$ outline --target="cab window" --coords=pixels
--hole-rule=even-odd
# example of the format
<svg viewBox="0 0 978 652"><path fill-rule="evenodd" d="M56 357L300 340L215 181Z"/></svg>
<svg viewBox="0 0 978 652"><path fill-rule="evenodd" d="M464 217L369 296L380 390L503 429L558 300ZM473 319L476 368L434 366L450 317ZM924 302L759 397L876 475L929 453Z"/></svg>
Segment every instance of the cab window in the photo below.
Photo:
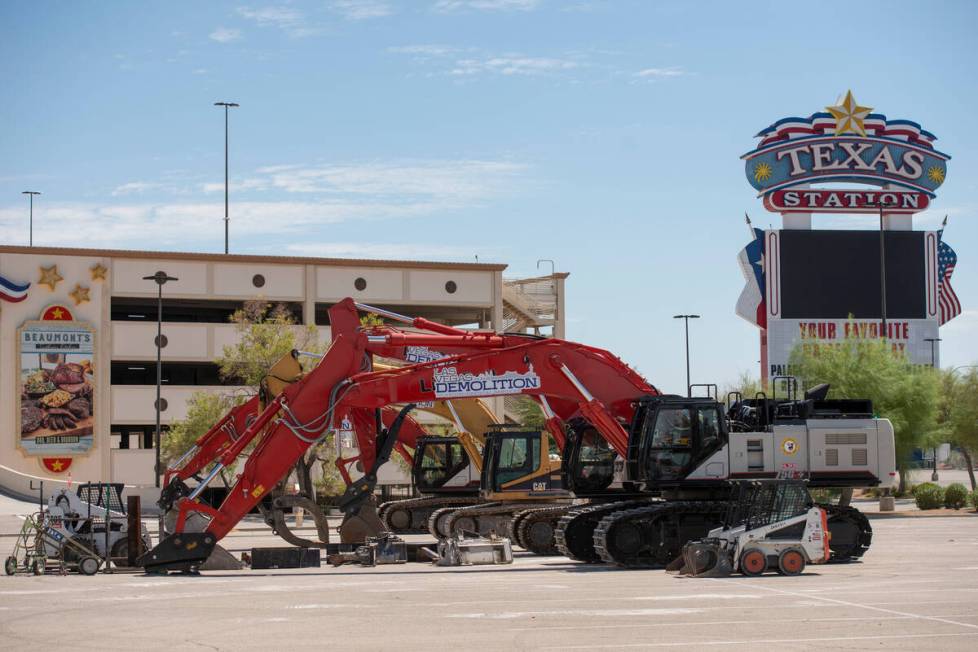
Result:
<svg viewBox="0 0 978 652"><path fill-rule="evenodd" d="M692 422L689 409L683 408L663 408L658 411L655 423L652 444L652 448L687 448L692 446Z"/></svg>
<svg viewBox="0 0 978 652"><path fill-rule="evenodd" d="M716 445L720 437L719 415L715 408L701 408L697 411L699 431L701 440L701 444L703 448L711 448Z"/></svg>
<svg viewBox="0 0 978 652"><path fill-rule="evenodd" d="M514 437L507 437L500 442L498 472L497 478L500 485L529 473L536 468L535 460L539 458L540 452L540 443L539 438Z"/></svg>

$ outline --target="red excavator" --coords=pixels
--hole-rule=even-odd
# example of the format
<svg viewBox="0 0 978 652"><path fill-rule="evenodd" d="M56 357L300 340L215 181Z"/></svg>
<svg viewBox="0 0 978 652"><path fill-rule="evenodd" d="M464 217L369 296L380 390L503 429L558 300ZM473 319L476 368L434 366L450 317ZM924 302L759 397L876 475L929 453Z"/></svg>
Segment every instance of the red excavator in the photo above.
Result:
<svg viewBox="0 0 978 652"><path fill-rule="evenodd" d="M722 415L715 401L711 406L716 418L692 405L675 406L677 414L663 408L671 397L663 397L639 375L607 351L552 338L464 331L422 320L410 320L413 325L435 334L402 332L389 327L360 329L356 304L348 298L330 309L334 340L315 369L280 391L222 454L207 478L235 460L252 441L258 442L220 509L194 502L194 493L179 501L174 533L140 559L147 570L192 569L205 561L214 545L273 488L310 446L324 438L346 415L374 413L375 419L363 419L357 433L376 443L376 456L366 475L351 485L340 504L349 517L373 493L377 466L385 461L395 446L408 414L416 404L438 400L520 394L539 398L549 409L548 427L563 444L564 424L579 424L567 430L588 436L626 462L624 490L635 495L635 501L610 500L628 514L628 507L656 508L656 528L668 528L670 521L662 514L679 515L685 540L703 536L719 519L717 500L684 500L662 511L656 503L663 487L687 485L715 489L743 465L747 474L770 473L775 463L762 451L757 463L756 446L770 446L777 432L749 433L757 439L736 436L721 425ZM564 459L575 492L591 483L600 495L611 483L594 482L594 473L605 476L604 458L593 464L578 446L573 460ZM372 356L403 357L405 347L424 347L448 356L395 369L370 371ZM623 550L639 549L639 565L645 565L644 550L657 545L658 530L645 532L640 525L621 528ZM871 471L892 466L892 428L883 428L872 436L882 457ZM811 439L807 430L793 432L792 452L808 446L825 454L825 441ZM188 518L199 515L209 519L203 532L189 532ZM379 415L384 408L397 404L405 405L388 425ZM799 408L802 419L813 408L810 401ZM734 459L746 446L746 464ZM880 484L878 472L866 481ZM789 406L774 403L775 412Z"/></svg>

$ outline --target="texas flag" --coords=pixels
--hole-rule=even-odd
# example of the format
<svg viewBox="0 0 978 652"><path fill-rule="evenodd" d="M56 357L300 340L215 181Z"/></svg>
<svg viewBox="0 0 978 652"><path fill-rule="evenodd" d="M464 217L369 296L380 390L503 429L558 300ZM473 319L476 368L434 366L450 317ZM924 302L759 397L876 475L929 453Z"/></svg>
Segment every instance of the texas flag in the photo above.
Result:
<svg viewBox="0 0 978 652"><path fill-rule="evenodd" d="M13 282L0 275L0 299L10 302L20 302L27 298L28 291L30 283L21 285Z"/></svg>
<svg viewBox="0 0 978 652"><path fill-rule="evenodd" d="M764 271L764 233L761 229L753 228L755 239L751 242L739 253L738 258L746 284L736 304L736 313L749 322L761 328L766 328L765 280Z"/></svg>

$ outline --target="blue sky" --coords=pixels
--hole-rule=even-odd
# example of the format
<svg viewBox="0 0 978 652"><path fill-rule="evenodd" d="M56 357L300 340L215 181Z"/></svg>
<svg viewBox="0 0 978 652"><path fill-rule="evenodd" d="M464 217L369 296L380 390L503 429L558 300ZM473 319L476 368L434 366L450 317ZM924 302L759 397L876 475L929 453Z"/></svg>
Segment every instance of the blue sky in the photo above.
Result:
<svg viewBox="0 0 978 652"><path fill-rule="evenodd" d="M614 350L662 389L679 392L685 382L681 324L670 317L681 311L704 316L691 326L694 382L730 382L744 369L757 373L757 330L733 314L743 281L735 256L749 239L742 213L749 212L757 226L779 226L781 218L764 210L744 177L740 155L754 146L753 134L780 117L818 112L851 87L857 100L892 118L914 119L938 136L937 148L952 155L945 185L916 228L934 227L949 213L947 240L960 255L953 282L966 312L941 330L945 366L978 362L977 135L975 125L978 4L970 2L868 2L819 10L816 4L538 0L352 0L267 3L8 2L0 4L0 77L6 90L0 110L0 242L26 245L26 188L43 192L35 206L35 244L214 251L223 247L223 114L213 101L239 101L231 116L232 252L506 262L511 276L536 274L536 259L550 258L568 272L568 337ZM820 217L816 227L871 226L864 218Z"/></svg>

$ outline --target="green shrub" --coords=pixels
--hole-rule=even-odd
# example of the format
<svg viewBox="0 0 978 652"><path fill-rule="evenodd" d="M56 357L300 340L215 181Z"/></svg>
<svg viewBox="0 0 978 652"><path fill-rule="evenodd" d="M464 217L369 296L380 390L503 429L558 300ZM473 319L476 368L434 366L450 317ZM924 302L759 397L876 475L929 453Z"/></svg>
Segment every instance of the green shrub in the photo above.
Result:
<svg viewBox="0 0 978 652"><path fill-rule="evenodd" d="M978 511L978 488L971 493L970 500L972 506Z"/></svg>
<svg viewBox="0 0 978 652"><path fill-rule="evenodd" d="M812 489L809 492L814 503L827 504L837 503L841 493L839 489L824 488L818 488Z"/></svg>
<svg viewBox="0 0 978 652"><path fill-rule="evenodd" d="M931 486L920 486L916 488L914 493L917 507L922 510L933 509L940 509L944 504L944 489L931 483L926 483Z"/></svg>
<svg viewBox="0 0 978 652"><path fill-rule="evenodd" d="M911 488L910 493L915 497L916 497L918 490L929 490L935 487L940 486L932 482L926 482L916 485Z"/></svg>
<svg viewBox="0 0 978 652"><path fill-rule="evenodd" d="M954 509L959 509L965 506L968 498L968 491L964 485L959 483L955 483L948 486L945 490L944 499L944 503L947 508Z"/></svg>

